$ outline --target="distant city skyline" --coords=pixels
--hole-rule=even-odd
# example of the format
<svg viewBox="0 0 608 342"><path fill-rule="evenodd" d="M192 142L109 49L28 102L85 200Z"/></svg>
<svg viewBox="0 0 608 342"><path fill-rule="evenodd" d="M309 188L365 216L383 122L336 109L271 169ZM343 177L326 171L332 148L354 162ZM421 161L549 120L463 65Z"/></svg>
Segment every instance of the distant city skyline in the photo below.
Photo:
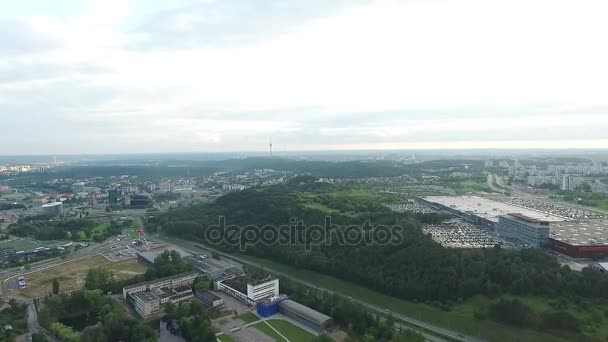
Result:
<svg viewBox="0 0 608 342"><path fill-rule="evenodd" d="M210 0L200 1L120 0L52 1L25 0L5 3L0 18L0 151L0 155L227 152L268 151L270 135L275 155L284 151L438 149L608 148L608 99L605 94L608 77L608 46L602 43L608 28L606 1L492 1L300 0L280 1Z"/></svg>

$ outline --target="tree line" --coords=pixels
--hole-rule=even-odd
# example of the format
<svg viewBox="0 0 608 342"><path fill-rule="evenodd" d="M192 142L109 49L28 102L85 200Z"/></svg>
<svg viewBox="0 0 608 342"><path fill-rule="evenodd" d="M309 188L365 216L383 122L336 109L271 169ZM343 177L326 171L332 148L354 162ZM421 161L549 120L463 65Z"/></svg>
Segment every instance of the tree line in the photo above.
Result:
<svg viewBox="0 0 608 342"><path fill-rule="evenodd" d="M608 276L592 271L576 272L559 264L554 257L541 250L507 250L499 247L483 249L456 249L444 248L421 231L423 222L430 222L443 218L426 215L393 212L379 203L367 203L367 209L351 216L338 213L330 215L336 231L353 224L360 225L367 219L374 224L398 225L404 238L399 244L376 245L372 244L345 245L335 241L327 245L314 246L309 250L302 245L283 246L258 244L247 249L246 254L280 261L287 264L335 276L400 298L448 307L457 301L467 299L478 293L493 297L503 294L522 295L537 295L553 298L568 296L608 299ZM224 216L228 224L244 226L250 224L261 226L268 224L285 225L294 217L307 223L323 225L327 213L320 210L304 207L298 199L298 193L305 191L323 195L335 189L331 187L295 186L282 185L270 187L250 189L225 195L213 203L181 208L152 218L146 226L179 237L205 240L205 230L216 224L219 216ZM238 252L238 247L222 244L215 246L227 252Z"/></svg>

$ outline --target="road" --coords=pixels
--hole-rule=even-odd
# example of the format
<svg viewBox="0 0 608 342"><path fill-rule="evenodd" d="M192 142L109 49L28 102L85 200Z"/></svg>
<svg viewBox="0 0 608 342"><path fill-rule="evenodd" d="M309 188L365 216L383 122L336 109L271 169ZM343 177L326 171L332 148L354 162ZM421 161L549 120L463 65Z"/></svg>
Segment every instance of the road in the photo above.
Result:
<svg viewBox="0 0 608 342"><path fill-rule="evenodd" d="M226 258L236 261L243 264L249 264L256 267L298 282L309 287L332 294L338 295L364 306L373 311L384 316L391 314L396 320L431 332L435 334L455 341L466 342L479 342L484 341L477 338L461 334L455 331L439 327L411 317L390 311L382 307L377 306L355 298L347 297L340 293L336 293L331 290L278 271L274 270L262 265L228 254L219 251L204 245L200 244L173 238L162 237L161 239L178 246L186 251L196 254L200 254L202 248L219 254ZM427 340L434 342L445 341L432 335L421 332Z"/></svg>
<svg viewBox="0 0 608 342"><path fill-rule="evenodd" d="M499 193L504 193L509 188L503 183L502 178L497 175L491 173L487 173L487 183L490 188L494 191L501 192Z"/></svg>

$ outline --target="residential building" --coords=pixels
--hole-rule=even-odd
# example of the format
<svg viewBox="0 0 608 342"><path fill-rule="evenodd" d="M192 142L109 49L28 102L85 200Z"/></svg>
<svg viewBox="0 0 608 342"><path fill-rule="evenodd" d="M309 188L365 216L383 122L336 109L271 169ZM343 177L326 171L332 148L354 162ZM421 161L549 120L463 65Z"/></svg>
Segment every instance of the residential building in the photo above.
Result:
<svg viewBox="0 0 608 342"><path fill-rule="evenodd" d="M85 183L83 182L76 182L72 184L72 189L73 193L77 194L86 192L85 189Z"/></svg>
<svg viewBox="0 0 608 342"><path fill-rule="evenodd" d="M176 275L163 278L152 281L140 283L128 286L123 288L123 298L126 300L128 296L134 294L152 290L158 288L167 288L172 289L176 288L180 286L191 286L193 281L199 274L195 272L188 272Z"/></svg>
<svg viewBox="0 0 608 342"><path fill-rule="evenodd" d="M169 181L162 181L164 182L160 182L159 187L159 191L164 192L170 192L171 190L171 182Z"/></svg>
<svg viewBox="0 0 608 342"><path fill-rule="evenodd" d="M158 296L152 292L148 291L134 294L132 297L134 301L134 306L135 310L142 318L146 319L158 316L160 313L160 301Z"/></svg>

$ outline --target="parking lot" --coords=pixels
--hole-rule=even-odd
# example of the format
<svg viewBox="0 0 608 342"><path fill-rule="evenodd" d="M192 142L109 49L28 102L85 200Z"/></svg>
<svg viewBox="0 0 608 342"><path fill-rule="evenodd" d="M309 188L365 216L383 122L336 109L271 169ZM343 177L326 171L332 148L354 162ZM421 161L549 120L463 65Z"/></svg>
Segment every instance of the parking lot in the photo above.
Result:
<svg viewBox="0 0 608 342"><path fill-rule="evenodd" d="M605 217L601 213L565 205L552 200L546 197L542 196L523 193L516 193L511 196L498 195L488 196L492 200L520 207L528 208L533 210L558 216L567 219L595 219Z"/></svg>
<svg viewBox="0 0 608 342"><path fill-rule="evenodd" d="M494 233L482 227L471 224L459 219L452 219L450 221L434 225L426 225L423 229L424 234L430 234L434 240L445 247L460 248L491 248L498 244L506 248L515 248L522 247L517 244L506 240Z"/></svg>
<svg viewBox="0 0 608 342"><path fill-rule="evenodd" d="M102 249L101 252L109 261L122 261L136 258L136 253L147 251L151 249L157 248L163 245L153 240L147 238L144 233L139 234L137 235L124 233L108 240L107 246Z"/></svg>

